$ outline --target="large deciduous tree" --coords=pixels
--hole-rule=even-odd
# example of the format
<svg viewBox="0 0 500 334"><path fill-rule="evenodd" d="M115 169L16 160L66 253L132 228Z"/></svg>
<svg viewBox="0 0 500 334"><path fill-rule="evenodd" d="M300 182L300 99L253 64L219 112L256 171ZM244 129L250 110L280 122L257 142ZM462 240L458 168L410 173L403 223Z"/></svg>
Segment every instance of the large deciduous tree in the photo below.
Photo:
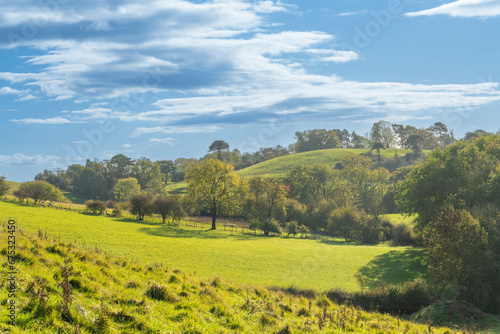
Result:
<svg viewBox="0 0 500 334"><path fill-rule="evenodd" d="M280 181L273 179L271 180L265 179L261 176L254 176L249 182L250 208L252 218L257 219L260 223L271 220L274 217L283 217L286 212L286 191L283 185Z"/></svg>
<svg viewBox="0 0 500 334"><path fill-rule="evenodd" d="M128 201L133 196L140 192L140 186L137 179L131 177L129 178L121 179L115 184L114 189L114 193L116 201Z"/></svg>
<svg viewBox="0 0 500 334"><path fill-rule="evenodd" d="M232 165L215 159L207 159L192 167L187 173L185 177L188 185L188 194L198 206L209 213L212 219L212 229L216 229L216 220L220 215L236 213L240 209L242 202L242 198L246 190L246 182L236 174Z"/></svg>

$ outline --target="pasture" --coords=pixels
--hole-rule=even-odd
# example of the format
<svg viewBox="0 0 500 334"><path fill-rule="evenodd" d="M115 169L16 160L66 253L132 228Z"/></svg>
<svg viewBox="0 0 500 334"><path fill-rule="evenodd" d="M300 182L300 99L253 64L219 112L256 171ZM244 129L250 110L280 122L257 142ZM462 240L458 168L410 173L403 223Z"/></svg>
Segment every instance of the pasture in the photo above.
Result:
<svg viewBox="0 0 500 334"><path fill-rule="evenodd" d="M329 165L332 169L338 163L340 162L341 158L350 154L366 154L370 152L373 154L372 158L376 157L376 152L368 149L325 149L294 154L275 158L249 167L238 171L239 175L245 177L250 177L256 175L262 175L268 177L283 177L290 171L299 165L308 166L315 164L324 164ZM386 150L381 150L381 156L388 158L393 158L395 154L395 149L388 149ZM398 149L398 157L412 151Z"/></svg>
<svg viewBox="0 0 500 334"><path fill-rule="evenodd" d="M17 230L17 249L18 261L15 265L19 271L15 301L17 308L15 327L8 324L10 312L7 306L0 308L0 332L25 333L227 333L331 333L335 332L376 333L425 333L430 325L413 323L398 317L366 312L351 306L332 304L320 296L309 293L307 298L259 287L241 286L225 282L213 276L206 278L158 265L147 265L97 252L72 243L63 243ZM0 237L0 253L4 255L7 251L7 235L2 233ZM10 299L8 289L1 289L0 298L5 304ZM448 328L433 328L432 333L459 333ZM62 290L61 285L67 279L72 290ZM66 259L72 259L68 264L61 270ZM69 305L64 300L72 300Z"/></svg>
<svg viewBox="0 0 500 334"><path fill-rule="evenodd" d="M90 248L97 248L111 254L146 263L160 263L164 266L207 277L219 276L223 280L245 285L311 288L321 291L336 287L340 287L350 291L360 289L354 275L359 272L366 276L368 286L373 287L382 282L399 283L425 276L427 262L423 250L404 247L371 246L341 243L330 239L320 240L293 238L265 237L251 233L245 234L219 230L213 231L185 226L170 226L155 222L140 221L82 214L78 212L0 202L0 219L14 218L20 227L32 233L42 232L66 242L75 242Z"/></svg>

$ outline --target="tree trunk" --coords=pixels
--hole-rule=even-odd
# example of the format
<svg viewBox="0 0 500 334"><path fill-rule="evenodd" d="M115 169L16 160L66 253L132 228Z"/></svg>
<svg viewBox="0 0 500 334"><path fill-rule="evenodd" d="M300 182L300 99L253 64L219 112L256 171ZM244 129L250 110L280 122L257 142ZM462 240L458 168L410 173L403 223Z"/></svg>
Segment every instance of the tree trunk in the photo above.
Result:
<svg viewBox="0 0 500 334"><path fill-rule="evenodd" d="M212 215L212 228L210 229L215 230L216 230L216 215Z"/></svg>

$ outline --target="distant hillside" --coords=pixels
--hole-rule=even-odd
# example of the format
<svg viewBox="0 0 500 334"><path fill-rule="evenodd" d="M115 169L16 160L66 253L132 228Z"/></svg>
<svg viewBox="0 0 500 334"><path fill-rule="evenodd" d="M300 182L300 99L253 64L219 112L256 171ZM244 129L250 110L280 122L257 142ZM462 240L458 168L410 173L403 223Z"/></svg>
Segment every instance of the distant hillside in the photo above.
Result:
<svg viewBox="0 0 500 334"><path fill-rule="evenodd" d="M8 190L7 194L13 194L13 192L19 188L21 184L20 182L6 181L6 182L10 187L9 192Z"/></svg>
<svg viewBox="0 0 500 334"><path fill-rule="evenodd" d="M249 177L259 174L268 177L283 177L291 170L300 165L307 166L314 164L326 164L333 167L341 160L341 158L350 154L367 154L372 153L372 159L376 159L376 152L368 149L326 149L293 154L272 159L249 167L238 171L239 174L244 177ZM387 149L380 152L384 158L392 158L395 156L396 150L394 149ZM412 150L397 149L398 155L400 157Z"/></svg>

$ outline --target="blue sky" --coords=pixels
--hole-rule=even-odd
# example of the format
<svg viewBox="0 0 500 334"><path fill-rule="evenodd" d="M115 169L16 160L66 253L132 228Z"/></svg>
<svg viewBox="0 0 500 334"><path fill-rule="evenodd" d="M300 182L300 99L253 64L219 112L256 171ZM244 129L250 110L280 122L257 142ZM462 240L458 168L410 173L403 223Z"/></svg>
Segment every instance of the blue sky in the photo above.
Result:
<svg viewBox="0 0 500 334"><path fill-rule="evenodd" d="M293 143L295 132L316 128L345 128L364 134L380 119L423 127L438 121L444 122L459 136L479 128L495 132L499 130L500 90L500 39L500 2L496 0L369 0L263 1L225 0L204 1L66 0L38 1L0 1L0 109L1 129L0 174L13 181L27 181L45 169L61 168L90 159L108 159L119 152L133 158L146 157L157 160L204 156L212 140L221 139L243 152L254 152L260 148Z"/></svg>

